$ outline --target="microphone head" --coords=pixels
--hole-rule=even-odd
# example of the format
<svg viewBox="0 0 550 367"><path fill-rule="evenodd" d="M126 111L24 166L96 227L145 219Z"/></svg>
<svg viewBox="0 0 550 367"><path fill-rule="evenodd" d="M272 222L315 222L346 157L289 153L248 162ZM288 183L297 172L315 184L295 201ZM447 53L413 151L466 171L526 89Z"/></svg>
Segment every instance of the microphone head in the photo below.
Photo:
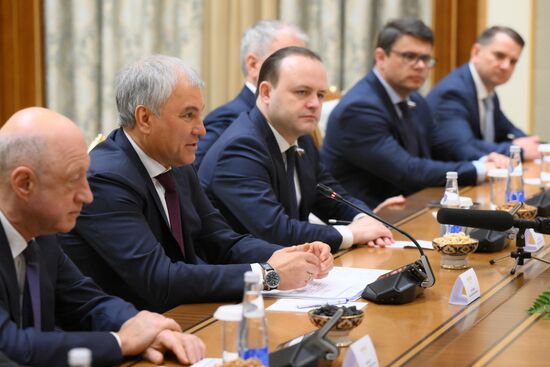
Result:
<svg viewBox="0 0 550 367"><path fill-rule="evenodd" d="M448 208L441 208L437 214L437 219L440 224L448 224L499 231L504 231L514 227L514 219L512 215L504 211L482 210L454 209Z"/></svg>
<svg viewBox="0 0 550 367"><path fill-rule="evenodd" d="M320 183L316 185L318 191L323 195L328 198L335 199L337 199L338 195L336 192L329 187L323 184Z"/></svg>

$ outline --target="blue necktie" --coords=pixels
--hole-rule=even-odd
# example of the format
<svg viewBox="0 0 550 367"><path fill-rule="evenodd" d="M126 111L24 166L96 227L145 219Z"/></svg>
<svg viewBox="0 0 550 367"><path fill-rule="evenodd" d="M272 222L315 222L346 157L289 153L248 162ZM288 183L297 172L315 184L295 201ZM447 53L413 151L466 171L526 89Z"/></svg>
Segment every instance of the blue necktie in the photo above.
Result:
<svg viewBox="0 0 550 367"><path fill-rule="evenodd" d="M34 240L28 241L28 248L24 251L26 262L26 281L28 288L31 302L33 323L35 329L41 330L41 308L40 289L39 268L39 264L37 256L37 244Z"/></svg>
<svg viewBox="0 0 550 367"><path fill-rule="evenodd" d="M494 105L493 98L494 97L490 96L483 99L483 103L485 108L485 119L482 134L483 132L483 140L490 142L494 142L495 137L494 124Z"/></svg>
<svg viewBox="0 0 550 367"><path fill-rule="evenodd" d="M413 123L410 114L410 108L407 101L402 101L397 103L398 107L402 113L401 122L398 127L404 147L410 154L417 157L420 156L420 152L417 132L416 128Z"/></svg>
<svg viewBox="0 0 550 367"><path fill-rule="evenodd" d="M286 154L287 166L286 170L287 176L288 187L290 195L290 217L294 219L299 219L299 215L297 201L296 191L295 186L294 175L296 164L296 146L292 146L286 150Z"/></svg>

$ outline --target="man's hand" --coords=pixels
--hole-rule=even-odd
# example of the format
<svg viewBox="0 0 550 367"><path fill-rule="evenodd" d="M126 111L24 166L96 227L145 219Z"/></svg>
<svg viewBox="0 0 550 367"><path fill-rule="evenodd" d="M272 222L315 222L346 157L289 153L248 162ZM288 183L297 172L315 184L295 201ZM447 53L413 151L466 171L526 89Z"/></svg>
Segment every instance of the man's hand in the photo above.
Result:
<svg viewBox="0 0 550 367"><path fill-rule="evenodd" d="M366 216L352 222L348 227L352 232L355 245L356 244L367 245L370 247L378 246L382 247L392 245L394 241L391 231L382 224L373 218Z"/></svg>
<svg viewBox="0 0 550 367"><path fill-rule="evenodd" d="M117 333L120 339L122 355L125 356L138 355L147 349L153 342L159 333L163 330L171 330L181 332L181 328L174 319L167 318L159 314L146 311L141 311L135 316L125 322Z"/></svg>
<svg viewBox="0 0 550 367"><path fill-rule="evenodd" d="M487 159L486 162L488 163L492 163L494 166L494 168L507 168L509 163L509 159L507 156L497 153L494 152L487 155Z"/></svg>
<svg viewBox="0 0 550 367"><path fill-rule="evenodd" d="M315 277L320 271L321 261L313 252L306 251L300 246L288 247L275 251L271 257L267 261L276 271L280 277L280 283L278 288L282 290L289 290L303 287Z"/></svg>
<svg viewBox="0 0 550 367"><path fill-rule="evenodd" d="M395 206L400 206L404 204L406 200L404 196L402 195L392 197L388 198L378 205L373 211L374 213L378 213L381 209L388 207Z"/></svg>
<svg viewBox="0 0 550 367"><path fill-rule="evenodd" d="M320 265L317 273L313 278L320 279L326 277L330 271L333 267L333 255L332 257L330 246L327 244L319 241L315 241L315 242L303 244L303 245L296 246L298 250L306 251L312 253L317 256L320 261Z"/></svg>
<svg viewBox="0 0 550 367"><path fill-rule="evenodd" d="M538 151L538 146L540 142L540 138L537 136L529 136L517 138L512 141L512 144L517 145L521 147L523 151L523 158L526 160L533 160L539 157L541 155Z"/></svg>
<svg viewBox="0 0 550 367"><path fill-rule="evenodd" d="M201 339L194 335L168 330L163 330L158 334L153 343L143 354L144 358L157 365L162 364L164 360L164 353L167 351L171 351L177 358L179 362L186 365L195 363L204 358L206 348Z"/></svg>

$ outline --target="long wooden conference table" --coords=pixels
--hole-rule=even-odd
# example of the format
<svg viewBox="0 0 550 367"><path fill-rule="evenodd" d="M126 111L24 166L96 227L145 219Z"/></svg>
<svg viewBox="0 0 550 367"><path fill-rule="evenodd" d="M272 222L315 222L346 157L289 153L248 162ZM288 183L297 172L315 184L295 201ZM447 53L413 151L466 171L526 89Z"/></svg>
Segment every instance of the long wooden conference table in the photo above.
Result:
<svg viewBox="0 0 550 367"><path fill-rule="evenodd" d="M550 265L530 259L513 276L509 273L515 261L510 258L493 265L488 264L490 259L508 254L514 248L513 244L501 252L469 254L468 261L475 271L480 285L481 297L467 306L449 305L451 290L458 276L463 271L441 269L439 261L441 256L435 251L425 251L431 263L436 279L435 285L414 301L403 305L380 305L370 302L365 309L365 317L361 325L352 331L351 336L355 340L367 334L372 338L380 366L550 366L550 322L537 315L530 316L526 311L540 293L550 289ZM442 197L443 188L428 188L407 198L407 204L399 209L389 208L379 213L382 217L398 225L418 239L430 240L439 235L439 227L433 215L436 209L429 208L427 204ZM184 329L201 337L206 344L208 357L221 357L221 337L220 324L211 316L220 303L204 304L182 305L168 312L167 316L176 319ZM370 248L360 247L338 253L335 257L335 266L358 267L380 269L394 269L417 260L420 256L416 249ZM270 350L289 340L314 330L305 313L267 312ZM489 185L484 184L476 187L461 188L461 196L468 196L486 208L489 201ZM526 167L526 176L538 176L538 166L531 164ZM550 246L546 246L536 255L550 261ZM341 349L341 355L332 365L340 366L348 349ZM537 193L538 187L525 185L527 196ZM141 360L125 364L139 366L151 365ZM166 366L176 366L177 362L167 360ZM266 308L274 300L266 299ZM398 235L395 239L405 239Z"/></svg>

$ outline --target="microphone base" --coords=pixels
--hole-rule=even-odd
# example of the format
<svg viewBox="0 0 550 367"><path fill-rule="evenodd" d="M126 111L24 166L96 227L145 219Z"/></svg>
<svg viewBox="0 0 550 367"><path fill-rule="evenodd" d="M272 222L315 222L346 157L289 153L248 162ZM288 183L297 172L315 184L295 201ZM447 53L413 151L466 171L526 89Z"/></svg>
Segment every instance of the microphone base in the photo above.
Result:
<svg viewBox="0 0 550 367"><path fill-rule="evenodd" d="M480 253L489 253L496 252L500 251L509 246L510 240L508 233L506 232L495 231L483 229L475 229L470 232L470 237L475 239L479 241L479 245L475 252Z"/></svg>
<svg viewBox="0 0 550 367"><path fill-rule="evenodd" d="M424 288L420 286L426 275L418 264L413 263L383 275L371 284L368 284L362 294L363 298L378 304L404 304L414 301L417 297L423 293Z"/></svg>

